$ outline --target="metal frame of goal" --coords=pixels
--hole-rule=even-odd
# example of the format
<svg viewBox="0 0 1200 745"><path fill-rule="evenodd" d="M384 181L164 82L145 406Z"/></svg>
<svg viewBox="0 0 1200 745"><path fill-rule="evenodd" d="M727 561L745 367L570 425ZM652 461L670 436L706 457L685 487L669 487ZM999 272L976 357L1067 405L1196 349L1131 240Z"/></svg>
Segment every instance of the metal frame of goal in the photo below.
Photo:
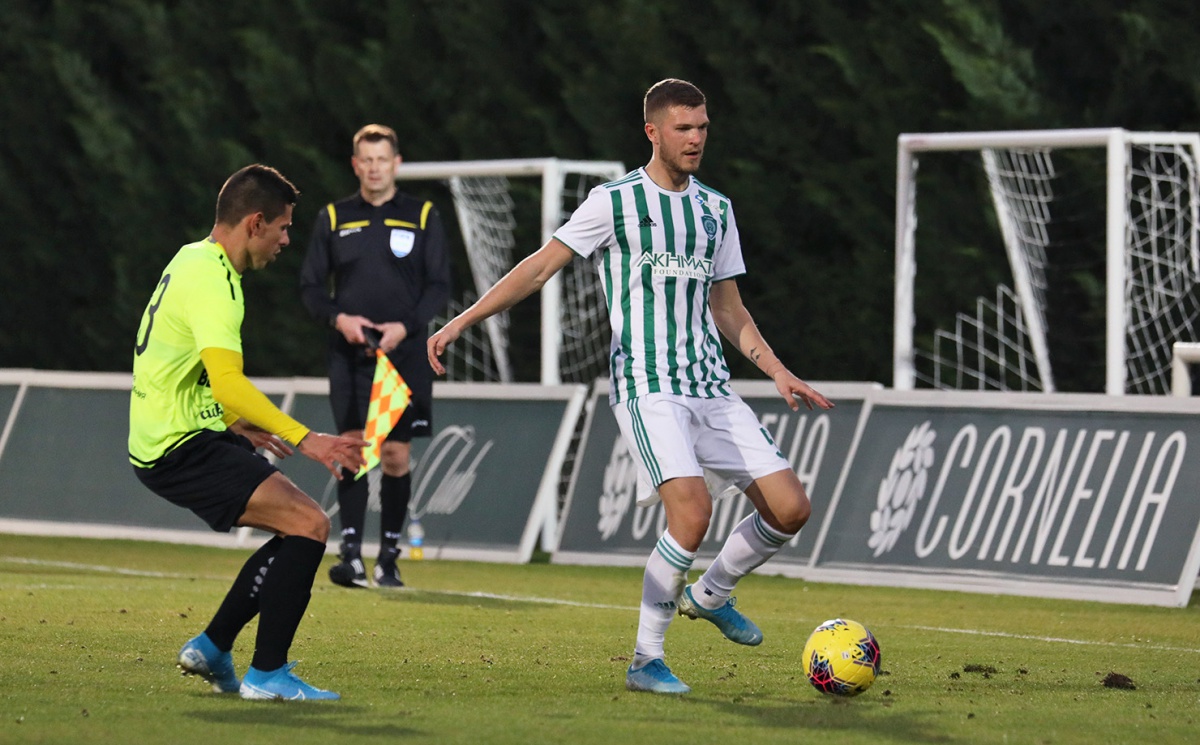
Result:
<svg viewBox="0 0 1200 745"><path fill-rule="evenodd" d="M915 388L918 381L917 358L922 352L914 347L917 217L917 178L919 155L941 151L979 151L1012 273L1013 288L999 287L994 301L980 297L975 317L960 312L955 333L938 330L935 338L948 352L923 353L958 381L920 381L941 388L987 388L1055 391L1047 339L1046 284L1048 229L1056 210L1054 152L1061 149L1101 148L1105 159L1105 203L1104 207L1105 297L1104 361L1106 394L1170 392L1172 342L1194 340L1200 323L1196 284L1200 281L1200 136L1196 133L1147 133L1108 128L952 133L908 133L898 137L896 208L893 386L901 391Z"/></svg>
<svg viewBox="0 0 1200 745"><path fill-rule="evenodd" d="M626 170L621 162L537 158L434 162L403 162L397 172L397 181L441 181L449 185L473 277L475 298L485 292L515 264L513 230L516 225L508 179L540 178L541 212L541 246L586 197L593 186L625 176ZM607 312L593 272L582 266L568 268L551 279L541 291L540 376L541 383L586 382L605 374L609 340L607 336ZM488 319L474 338L467 335L447 353L474 355L465 365L495 373L500 382L512 382L513 374L509 359L507 312ZM471 295L459 303L452 301L451 314L470 303ZM456 373L452 364L447 365L451 374ZM567 370L567 356L573 357Z"/></svg>

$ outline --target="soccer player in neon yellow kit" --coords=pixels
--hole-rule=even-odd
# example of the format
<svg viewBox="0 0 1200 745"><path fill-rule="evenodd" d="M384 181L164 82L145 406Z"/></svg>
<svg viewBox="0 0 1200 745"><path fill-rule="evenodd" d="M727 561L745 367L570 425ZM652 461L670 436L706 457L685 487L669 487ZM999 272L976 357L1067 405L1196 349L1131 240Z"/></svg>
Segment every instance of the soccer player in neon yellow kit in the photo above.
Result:
<svg viewBox="0 0 1200 745"><path fill-rule="evenodd" d="M731 389L718 331L773 380L788 406L833 407L829 400L790 372L767 345L740 297L735 278L745 271L731 200L696 180L709 128L705 96L687 81L668 79L651 86L644 98L644 130L653 147L650 163L619 180L599 186L543 247L521 262L473 304L428 340L428 357L436 373L445 372L438 358L465 328L507 308L536 291L577 255L596 259L613 330L610 361L610 404L626 441L638 456L640 505L662 498L668 525L646 564L635 654L625 680L630 690L679 695L691 691L664 663L664 636L674 614L709 620L732 642L757 646L764 637L756 625L735 608L731 593L738 580L772 557L806 523L812 507L803 486L748 406ZM684 583L710 522L713 503L702 474L706 467L743 490L757 509L734 528L712 565L692 586Z"/></svg>
<svg viewBox="0 0 1200 745"><path fill-rule="evenodd" d="M231 175L218 195L215 226L207 239L183 246L166 267L142 317L135 345L130 413L129 458L140 481L158 495L197 514L216 531L228 532L235 526L249 526L275 533L245 564L208 627L180 649L179 666L187 674L201 675L219 692L236 693L247 699L338 699L336 693L311 686L292 673L286 656L308 603L314 577L324 555L331 522L318 505L254 449L258 446L282 458L296 449L340 478L342 466L354 469L363 463L364 440L314 433L278 409L244 376L241 337L244 303L240 278L247 269L264 269L286 245L298 190L276 170L256 163ZM238 679L230 653L237 635L256 614L260 617L253 659L244 679Z"/></svg>

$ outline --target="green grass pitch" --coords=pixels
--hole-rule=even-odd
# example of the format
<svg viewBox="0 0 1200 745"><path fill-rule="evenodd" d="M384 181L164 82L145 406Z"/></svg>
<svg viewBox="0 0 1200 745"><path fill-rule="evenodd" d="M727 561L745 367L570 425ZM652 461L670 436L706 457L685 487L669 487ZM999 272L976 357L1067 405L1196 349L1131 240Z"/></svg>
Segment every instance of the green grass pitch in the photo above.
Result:
<svg viewBox="0 0 1200 745"><path fill-rule="evenodd" d="M777 577L751 576L739 588L739 606L762 627L766 641L756 649L735 646L704 622L676 619L667 636L668 663L695 691L686 697L667 698L624 691L623 681L636 630L641 570L536 564L517 566L442 561L404 562L402 571L411 588L399 591L347 590L329 584L323 567L292 652L303 678L344 695L339 703L247 702L213 693L201 680L181 677L173 664L180 644L203 628L248 552L139 542L1 536L0 546L0 743L326 743L816 743L1194 743L1200 724L1200 616L1195 599L1185 610L901 589L822 585ZM837 615L861 621L875 633L882 647L884 673L867 693L849 701L825 697L806 684L799 656L808 634L818 623ZM234 658L243 673L252 652L254 625L238 641ZM1110 672L1128 677L1134 688L1103 685Z"/></svg>

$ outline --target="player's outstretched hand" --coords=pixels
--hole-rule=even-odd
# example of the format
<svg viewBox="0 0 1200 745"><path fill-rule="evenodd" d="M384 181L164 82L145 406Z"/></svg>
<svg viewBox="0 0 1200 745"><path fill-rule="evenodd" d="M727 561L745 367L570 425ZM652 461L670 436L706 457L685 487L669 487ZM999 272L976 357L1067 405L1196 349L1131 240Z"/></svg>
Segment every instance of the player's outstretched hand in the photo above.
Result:
<svg viewBox="0 0 1200 745"><path fill-rule="evenodd" d="M302 454L324 465L337 480L342 480L342 469L347 469L351 472L356 472L366 463L362 450L371 444L367 441L356 438L310 432L299 442L298 449Z"/></svg>
<svg viewBox="0 0 1200 745"><path fill-rule="evenodd" d="M432 369L438 375L445 375L445 369L439 359L449 345L460 337L460 331L453 320L441 329L429 337L427 344L428 359Z"/></svg>
<svg viewBox="0 0 1200 745"><path fill-rule="evenodd" d="M794 411L798 411L799 407L798 399L804 402L808 409L812 410L815 405L823 409L833 408L834 404L824 396L785 368L781 368L774 374L773 379L779 392L789 406Z"/></svg>
<svg viewBox="0 0 1200 745"><path fill-rule="evenodd" d="M293 450L291 446L274 434L257 426L244 419L239 419L228 427L235 432L247 438L256 449L261 449L274 455L278 458L285 458L293 454Z"/></svg>

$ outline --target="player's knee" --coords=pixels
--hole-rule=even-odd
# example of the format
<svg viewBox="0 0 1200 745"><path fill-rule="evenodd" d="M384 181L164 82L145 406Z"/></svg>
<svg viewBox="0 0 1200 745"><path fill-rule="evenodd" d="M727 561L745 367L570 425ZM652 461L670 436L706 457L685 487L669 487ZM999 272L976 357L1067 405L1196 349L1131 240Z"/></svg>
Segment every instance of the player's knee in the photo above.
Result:
<svg viewBox="0 0 1200 745"><path fill-rule="evenodd" d="M773 528L787 534L794 534L800 531L811 517L811 504L803 485L792 471L784 470L753 483L747 490L763 518Z"/></svg>
<svg viewBox="0 0 1200 745"><path fill-rule="evenodd" d="M304 536L323 543L327 542L331 529L331 522L328 516L319 507L314 506L306 510L302 518L302 528Z"/></svg>
<svg viewBox="0 0 1200 745"><path fill-rule="evenodd" d="M690 504L683 508L675 511L671 518L669 527L672 535L685 549L696 550L699 546L708 530L712 512L711 502L706 504Z"/></svg>
<svg viewBox="0 0 1200 745"><path fill-rule="evenodd" d="M801 493L788 504L777 516L780 523L779 527L784 533L793 534L799 532L807 522L811 514L811 503L805 494Z"/></svg>

